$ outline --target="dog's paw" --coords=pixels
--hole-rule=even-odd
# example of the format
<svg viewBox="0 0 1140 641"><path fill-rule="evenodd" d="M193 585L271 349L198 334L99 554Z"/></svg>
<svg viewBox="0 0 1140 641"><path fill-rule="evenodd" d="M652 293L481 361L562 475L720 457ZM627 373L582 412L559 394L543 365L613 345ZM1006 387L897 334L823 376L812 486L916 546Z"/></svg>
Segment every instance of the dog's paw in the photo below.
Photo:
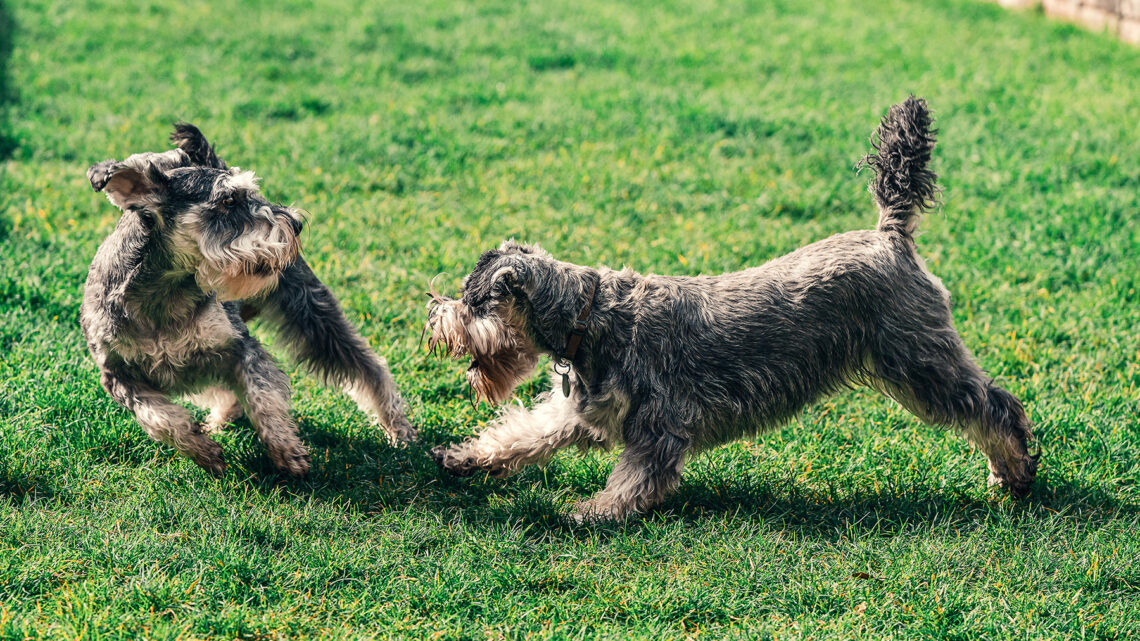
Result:
<svg viewBox="0 0 1140 641"><path fill-rule="evenodd" d="M307 475L310 470L310 457L307 449L299 443L277 451L269 451L270 457L275 467L281 472L293 477L301 478Z"/></svg>
<svg viewBox="0 0 1140 641"><path fill-rule="evenodd" d="M391 443L401 447L414 444L419 441L419 434L415 427L405 419L403 419L390 426L385 425L383 427L388 436Z"/></svg>
<svg viewBox="0 0 1140 641"><path fill-rule="evenodd" d="M430 451L430 455L439 467L453 476L465 477L473 475L476 471L482 471L497 479L503 479L513 474L517 470L511 467L510 460L492 458L488 460L486 456L481 459L472 454L475 450L470 440L468 442L451 446L437 446Z"/></svg>
<svg viewBox="0 0 1140 641"><path fill-rule="evenodd" d="M214 435L223 433L228 426L235 420L241 416L240 410L236 415L225 415L214 412L211 413L201 425L201 431L208 435Z"/></svg>
<svg viewBox="0 0 1140 641"><path fill-rule="evenodd" d="M597 498L577 502L569 516L570 520L579 525L612 523L618 521L624 520L629 512L623 511L608 503Z"/></svg>
<svg viewBox="0 0 1140 641"><path fill-rule="evenodd" d="M1036 454L1027 454L1021 457L1012 465L1004 465L998 466L990 462L990 473L987 480L988 485L992 487L996 486L1005 489L1015 499L1025 498L1029 493L1036 476L1039 462L1040 453Z"/></svg>
<svg viewBox="0 0 1140 641"><path fill-rule="evenodd" d="M446 446L438 446L430 450L430 454L438 467L453 476L462 477L469 477L481 468L473 457L458 453Z"/></svg>
<svg viewBox="0 0 1140 641"><path fill-rule="evenodd" d="M187 453L193 462L213 476L220 478L224 474L226 467L222 452L222 448L216 443L205 438L198 447L192 451Z"/></svg>

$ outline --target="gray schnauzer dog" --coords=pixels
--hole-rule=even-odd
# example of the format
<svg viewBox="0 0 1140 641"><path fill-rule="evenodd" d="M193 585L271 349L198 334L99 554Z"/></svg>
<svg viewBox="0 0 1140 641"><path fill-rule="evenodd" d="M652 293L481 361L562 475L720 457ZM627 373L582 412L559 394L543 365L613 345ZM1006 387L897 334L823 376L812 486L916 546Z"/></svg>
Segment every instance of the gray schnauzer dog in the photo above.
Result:
<svg viewBox="0 0 1140 641"><path fill-rule="evenodd" d="M335 297L301 258L299 238L303 222L298 211L269 203L261 194L254 173L227 167L195 126L179 123L171 138L179 147L163 153L138 153L121 162L110 160L93 165L87 172L91 185L124 212L114 232L101 244L90 267L79 318L90 350L100 370L102 385L116 401L128 408L151 438L172 446L215 476L225 469L220 447L207 435L246 412L277 469L299 477L309 472L309 457L290 415L290 382L256 338L250 335L244 321L261 312L294 357L329 383L339 385L397 441L412 441L417 434L405 416L404 405L384 360L375 354L345 317ZM182 395L211 412L205 425L199 425L185 408L171 400Z"/></svg>
<svg viewBox="0 0 1140 641"><path fill-rule="evenodd" d="M620 442L625 446L602 492L577 507L578 519L619 519L651 507L677 486L687 456L785 422L806 405L846 385L865 384L889 396L926 422L956 428L986 453L991 483L1005 486L1015 498L1025 496L1035 475L1038 460L1026 450L1032 429L1020 402L981 370L953 326L948 292L917 254L913 236L923 212L937 205L936 175L927 168L936 139L925 101L913 97L891 108L878 129L874 151L862 161L876 173L870 187L880 211L877 229L839 234L745 271L716 276L672 277L579 266L556 260L540 248L508 242L483 254L464 281L461 299L435 298L428 321L429 345L456 357L471 356L467 379L478 397L501 403L534 371L542 352L554 358L554 389L531 408L509 407L478 436L431 452L445 471L462 477L481 469L498 478L546 460L567 445L608 448Z"/></svg>

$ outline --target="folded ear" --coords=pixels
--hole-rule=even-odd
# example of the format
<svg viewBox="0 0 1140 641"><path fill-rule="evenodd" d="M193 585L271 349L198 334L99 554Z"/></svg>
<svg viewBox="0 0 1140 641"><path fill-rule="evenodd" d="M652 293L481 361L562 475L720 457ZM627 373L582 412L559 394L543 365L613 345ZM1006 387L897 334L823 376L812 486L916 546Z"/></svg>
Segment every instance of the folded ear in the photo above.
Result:
<svg viewBox="0 0 1140 641"><path fill-rule="evenodd" d="M168 181L167 176L152 163L138 162L130 162L133 158L126 162L104 161L91 166L86 173L94 191L105 191L110 201L123 210L155 204L160 199L166 188Z"/></svg>
<svg viewBox="0 0 1140 641"><path fill-rule="evenodd" d="M227 164L215 154L214 150L200 130L192 124L184 122L174 124L174 130L169 139L189 156L194 165L220 169L228 169Z"/></svg>
<svg viewBox="0 0 1140 641"><path fill-rule="evenodd" d="M103 190L106 184L111 177L116 166L122 164L115 160L106 160L89 166L87 172L87 176L92 187L97 192Z"/></svg>
<svg viewBox="0 0 1140 641"><path fill-rule="evenodd" d="M533 269L523 261L512 260L496 270L492 275L490 281L492 287L501 287L516 296L520 295L530 298L538 283L535 282L535 274Z"/></svg>

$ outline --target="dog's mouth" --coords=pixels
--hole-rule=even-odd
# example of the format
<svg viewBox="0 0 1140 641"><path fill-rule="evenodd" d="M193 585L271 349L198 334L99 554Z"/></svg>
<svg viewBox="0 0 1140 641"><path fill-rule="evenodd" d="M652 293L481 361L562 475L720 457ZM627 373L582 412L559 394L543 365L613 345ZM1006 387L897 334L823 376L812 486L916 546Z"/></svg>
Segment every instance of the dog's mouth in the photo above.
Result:
<svg viewBox="0 0 1140 641"><path fill-rule="evenodd" d="M433 291L429 317L424 331L429 334L427 346L430 352L456 358L471 357L465 376L477 400L483 400L496 404L508 400L518 384L534 373L538 363L538 352L526 337L496 316L475 318L461 301L440 296Z"/></svg>

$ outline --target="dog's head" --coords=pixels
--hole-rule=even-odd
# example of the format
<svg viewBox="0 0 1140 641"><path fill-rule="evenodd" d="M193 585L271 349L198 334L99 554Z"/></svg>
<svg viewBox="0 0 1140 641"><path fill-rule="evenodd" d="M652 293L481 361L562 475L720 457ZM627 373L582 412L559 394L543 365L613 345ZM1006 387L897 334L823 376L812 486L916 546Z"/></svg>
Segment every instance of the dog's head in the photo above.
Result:
<svg viewBox="0 0 1140 641"><path fill-rule="evenodd" d="M172 137L181 147L164 153L139 153L121 161L108 160L91 166L86 174L94 190L105 192L110 201L125 212L139 216L150 232L153 246L168 254L171 270L192 273L202 290L216 292L222 300L236 300L255 296L275 288L279 274L299 255L302 220L297 211L270 203L261 195L254 172L226 168L197 129L189 125L180 125Z"/></svg>
<svg viewBox="0 0 1140 641"><path fill-rule="evenodd" d="M517 386L535 372L540 353L560 355L575 317L586 300L589 269L557 261L540 248L507 241L497 249L485 252L464 280L460 299L450 299L431 291L432 302L426 329L430 333L429 348L442 350L452 357L470 356L472 360L465 376L478 398L497 403L506 400Z"/></svg>

